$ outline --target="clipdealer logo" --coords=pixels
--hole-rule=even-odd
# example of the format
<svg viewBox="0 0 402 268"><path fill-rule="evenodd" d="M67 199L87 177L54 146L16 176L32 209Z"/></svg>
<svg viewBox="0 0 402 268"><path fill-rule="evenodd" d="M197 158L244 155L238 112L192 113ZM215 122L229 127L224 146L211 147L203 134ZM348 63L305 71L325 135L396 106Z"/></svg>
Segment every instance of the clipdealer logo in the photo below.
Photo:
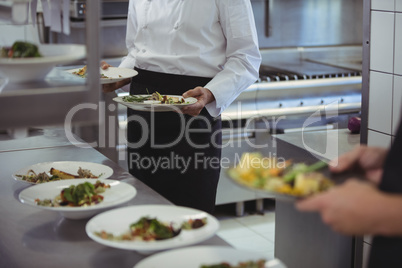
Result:
<svg viewBox="0 0 402 268"><path fill-rule="evenodd" d="M325 134L325 144L324 151L319 151L311 146L305 138L305 134L309 133L310 129L313 124L321 121L324 115L325 120L329 121L338 117L339 113L339 103L340 102L336 101L324 106L320 109L316 111L307 118L303 124L302 129L302 141L304 148L314 156L321 160L328 163L332 159L331 164L336 165L338 164L336 159L339 153L339 137L338 132L331 133L334 135L329 135L330 128L328 127L324 130ZM313 142L318 143L322 142L322 140L316 140ZM336 122L334 128L337 129L338 122L337 124Z"/></svg>

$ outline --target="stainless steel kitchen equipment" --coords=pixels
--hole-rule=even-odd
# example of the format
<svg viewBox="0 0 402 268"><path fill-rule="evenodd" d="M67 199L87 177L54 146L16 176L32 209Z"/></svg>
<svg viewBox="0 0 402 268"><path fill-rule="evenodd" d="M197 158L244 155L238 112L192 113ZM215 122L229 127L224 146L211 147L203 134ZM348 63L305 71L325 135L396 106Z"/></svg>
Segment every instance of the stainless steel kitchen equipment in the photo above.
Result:
<svg viewBox="0 0 402 268"><path fill-rule="evenodd" d="M128 0L103 0L101 4L102 5L101 18L104 19L110 19L123 18L123 19L127 17L128 4ZM86 9L86 0L71 0L70 5L70 18L74 20L81 20L85 19Z"/></svg>

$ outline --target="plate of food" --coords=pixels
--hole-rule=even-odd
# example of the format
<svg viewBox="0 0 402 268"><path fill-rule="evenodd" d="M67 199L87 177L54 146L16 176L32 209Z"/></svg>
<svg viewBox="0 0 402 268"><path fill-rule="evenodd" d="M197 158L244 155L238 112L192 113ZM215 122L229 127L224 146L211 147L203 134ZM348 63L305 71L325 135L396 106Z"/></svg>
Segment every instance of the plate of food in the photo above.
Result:
<svg viewBox="0 0 402 268"><path fill-rule="evenodd" d="M86 50L85 45L73 44L43 44L37 45L29 42L17 41L10 46L5 46L0 48L0 75L6 77L10 82L17 83L22 83L43 80L54 67L58 65L70 63L85 58L86 54Z"/></svg>
<svg viewBox="0 0 402 268"><path fill-rule="evenodd" d="M187 268L249 268L287 268L279 259L267 259L262 252L256 252L238 249L222 246L194 246L172 250L155 254L144 259L135 265L134 268L160 268L162 263L164 267Z"/></svg>
<svg viewBox="0 0 402 268"><path fill-rule="evenodd" d="M136 196L136 189L131 185L127 183L115 180L102 180L82 179L72 179L68 180L55 181L50 183L42 184L27 188L20 192L19 197L20 202L40 209L54 211L59 213L64 217L70 219L83 219L91 217L96 214L129 201Z"/></svg>
<svg viewBox="0 0 402 268"><path fill-rule="evenodd" d="M175 110L178 110L183 107L196 103L198 99L191 97L187 98L177 95L163 95L157 92L151 94L141 95L132 95L116 97L113 100L125 106L134 110L144 111L163 112Z"/></svg>
<svg viewBox="0 0 402 268"><path fill-rule="evenodd" d="M113 169L105 165L96 163L89 162L69 161L57 161L55 162L46 162L40 163L25 167L17 171L13 174L13 178L18 181L31 184L38 184L61 180L72 179L86 178L91 179L106 179L113 175Z"/></svg>
<svg viewBox="0 0 402 268"><path fill-rule="evenodd" d="M89 220L86 226L86 232L89 237L99 243L108 246L121 249L137 251L143 254L148 254L169 249L191 245L201 242L213 236L217 231L219 227L219 223L217 219L208 213L195 209L184 207L168 205L141 205L114 209L100 214Z"/></svg>
<svg viewBox="0 0 402 268"><path fill-rule="evenodd" d="M333 180L327 175L328 171L327 163L320 161L310 164L299 162L295 162L289 158L288 160L272 157L264 157L261 153L254 152L252 153L244 153L241 157L239 163L227 170L227 174L237 185L255 191L266 194L270 194L277 198L293 201L297 199L306 197L319 192L326 191L334 185Z"/></svg>
<svg viewBox="0 0 402 268"><path fill-rule="evenodd" d="M109 68L105 70L100 68L100 82L101 84L105 84L117 82L122 80L136 76L139 73L133 69L126 68L110 67ZM87 65L85 65L84 67L66 70L67 73L71 74L75 77L82 79L87 77Z"/></svg>

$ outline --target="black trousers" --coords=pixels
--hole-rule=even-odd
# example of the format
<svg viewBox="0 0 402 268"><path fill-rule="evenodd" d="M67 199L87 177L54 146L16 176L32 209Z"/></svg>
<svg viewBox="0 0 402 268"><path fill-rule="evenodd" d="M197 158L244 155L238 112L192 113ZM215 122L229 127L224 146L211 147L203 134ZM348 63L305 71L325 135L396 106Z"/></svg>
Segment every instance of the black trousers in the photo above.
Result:
<svg viewBox="0 0 402 268"><path fill-rule="evenodd" d="M128 165L130 173L176 205L185 206L202 210L210 213L214 210L217 186L220 172L221 145L222 141L221 130L221 120L210 116L204 107L199 116L194 117L173 112L147 112L128 109L128 128L127 132L128 150ZM132 81L130 89L130 95L158 92L163 95L182 95L185 91L200 86L204 86L209 82L210 78L168 74L136 69L139 73Z"/></svg>

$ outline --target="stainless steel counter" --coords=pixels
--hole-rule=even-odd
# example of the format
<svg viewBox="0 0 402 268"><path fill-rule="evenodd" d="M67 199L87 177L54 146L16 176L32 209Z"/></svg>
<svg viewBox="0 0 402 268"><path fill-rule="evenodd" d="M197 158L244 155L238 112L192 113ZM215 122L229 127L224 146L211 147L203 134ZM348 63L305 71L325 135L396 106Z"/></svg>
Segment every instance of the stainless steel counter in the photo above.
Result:
<svg viewBox="0 0 402 268"><path fill-rule="evenodd" d="M162 204L170 204L170 202L158 194L107 158L94 149L90 148L80 148L68 143L61 131L48 132L49 135L38 135L15 141L0 141L0 161L1 165L0 186L0 267L81 267L132 267L145 256L132 251L121 250L107 247L93 241L85 234L85 226L88 220L70 220L62 218L58 213L34 208L23 204L18 201L18 194L24 189L32 186L13 180L12 175L16 170L32 164L49 161L88 161L100 163L111 167L114 172L112 179L124 181L133 185L137 190L137 194L134 199L123 205ZM229 245L219 237L215 236L200 244L204 245ZM7 146L7 142L11 144Z"/></svg>
<svg viewBox="0 0 402 268"><path fill-rule="evenodd" d="M308 267L311 268L361 268L362 248L361 238L342 235L333 231L330 227L323 223L318 213L307 213L296 210L294 203L278 200L276 200L275 249L275 257L281 259L290 268ZM276 135L273 142L275 143L277 150L277 155L281 157L294 159L296 162L301 161L313 162L317 160L317 154L326 159L332 159L350 150L358 144L360 140L359 135L352 134L346 129L335 130L308 132L303 133L299 132Z"/></svg>
<svg viewBox="0 0 402 268"><path fill-rule="evenodd" d="M307 132L296 132L283 134L273 135L275 138L298 147L302 149L306 150L316 156L320 156L328 160L331 160L351 150L360 143L360 134L353 134L347 129L334 129L332 130L313 131Z"/></svg>

